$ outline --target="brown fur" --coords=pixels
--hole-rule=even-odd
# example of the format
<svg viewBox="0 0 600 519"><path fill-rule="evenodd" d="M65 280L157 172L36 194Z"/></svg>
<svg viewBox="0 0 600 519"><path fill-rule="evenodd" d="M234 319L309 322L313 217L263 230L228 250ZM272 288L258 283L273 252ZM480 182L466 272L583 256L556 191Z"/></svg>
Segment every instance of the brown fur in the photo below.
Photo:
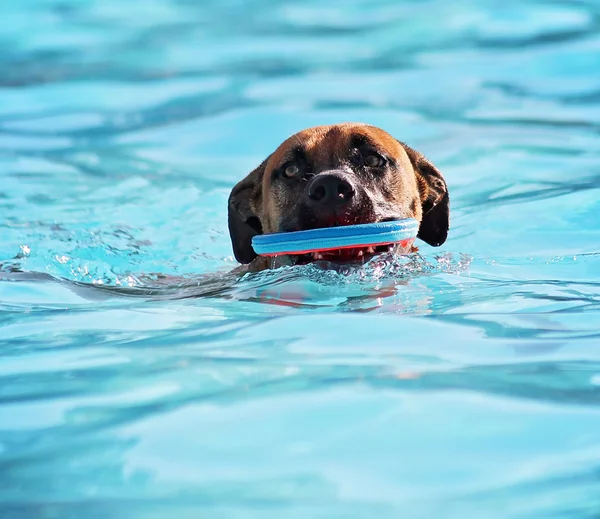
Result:
<svg viewBox="0 0 600 519"><path fill-rule="evenodd" d="M236 258L242 263L252 263L251 270L266 268L269 262L257 257L251 247L251 239L255 234L291 231L327 225L316 209L308 203L306 193L309 182L319 174L335 173L347 178L357 192L350 205L335 211L325 208L328 217L338 219L338 225L375 222L387 218L414 218L420 223L419 238L434 246L439 246L445 241L449 226L449 200L446 184L439 170L422 155L379 128L360 123L344 123L306 129L285 140L263 163L233 188L229 201L229 229ZM386 166L379 168L369 168L361 161L365 155L375 153L387 159ZM281 173L288 163L297 164L302 174L290 180Z"/></svg>

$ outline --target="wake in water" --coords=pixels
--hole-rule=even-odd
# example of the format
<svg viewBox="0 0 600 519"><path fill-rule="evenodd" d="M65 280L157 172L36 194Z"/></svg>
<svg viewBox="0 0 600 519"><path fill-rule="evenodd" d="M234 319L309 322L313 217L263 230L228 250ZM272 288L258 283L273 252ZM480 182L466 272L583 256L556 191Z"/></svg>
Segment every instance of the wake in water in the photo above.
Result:
<svg viewBox="0 0 600 519"><path fill-rule="evenodd" d="M255 273L250 273L243 276L242 281L254 284L275 284L292 279L302 278L326 286L357 286L362 285L366 286L384 282L391 279L402 281L419 276L440 273L459 274L467 271L473 259L471 255L446 253L429 256L414 253L405 255L382 254L374 257L366 263L336 263L325 261L318 261L306 265L294 266L283 266Z"/></svg>
<svg viewBox="0 0 600 519"><path fill-rule="evenodd" d="M221 297L239 300L270 302L275 301L300 302L307 305L327 299L359 297L385 289L390 290L399 285L406 285L409 280L423 276L441 273L460 274L468 271L473 257L464 254L458 255L447 253L428 257L417 253L401 256L388 254L377 256L363 264L338 264L322 261L300 266L286 266L260 272L241 275L232 272L208 274L197 276L148 275L131 273L118 275L105 268L102 277L85 282L75 279L60 278L45 273L23 272L11 265L0 266L0 281L17 281L34 283L54 281L70 287L79 295L87 299L119 297L138 297L162 300L209 297Z"/></svg>

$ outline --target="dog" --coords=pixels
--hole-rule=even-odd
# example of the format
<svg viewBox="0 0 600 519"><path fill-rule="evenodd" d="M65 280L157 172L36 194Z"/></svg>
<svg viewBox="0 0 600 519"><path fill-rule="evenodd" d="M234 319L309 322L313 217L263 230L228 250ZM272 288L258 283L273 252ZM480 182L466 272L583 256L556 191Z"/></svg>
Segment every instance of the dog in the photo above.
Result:
<svg viewBox="0 0 600 519"><path fill-rule="evenodd" d="M271 268L275 264L271 258L257 256L252 247L252 238L258 234L294 231L333 226L350 225L414 217L419 223L418 238L433 246L440 246L446 241L449 229L449 197L446 183L440 171L424 156L377 127L358 123L344 123L306 129L289 138L232 189L228 202L228 226L235 259L243 265L224 276L204 276L188 286L185 279L159 275L141 277L154 280L145 287L126 288L94 285L98 290L91 292L85 283L72 283L73 290L82 290L81 297L93 299L100 295L135 295L164 298L179 298L217 295L234 283L239 274ZM321 260L334 262L363 261L378 253L395 250L394 246L345 249L326 253L284 257L279 264L298 264ZM22 272L17 267L5 268L0 263L0 281L57 281L47 274Z"/></svg>
<svg viewBox="0 0 600 519"><path fill-rule="evenodd" d="M326 227L370 223L412 217L419 222L418 238L433 246L441 246L447 239L450 220L449 194L446 182L440 171L423 155L379 128L362 123L343 123L306 129L287 139L255 169L232 189L228 202L228 226L235 259L248 271L259 271L272 267L270 258L256 256L251 243L253 237L260 234L286 232ZM328 253L286 257L287 264L298 264L324 259L335 262L342 262L367 259L377 253L396 250L393 246L347 249Z"/></svg>

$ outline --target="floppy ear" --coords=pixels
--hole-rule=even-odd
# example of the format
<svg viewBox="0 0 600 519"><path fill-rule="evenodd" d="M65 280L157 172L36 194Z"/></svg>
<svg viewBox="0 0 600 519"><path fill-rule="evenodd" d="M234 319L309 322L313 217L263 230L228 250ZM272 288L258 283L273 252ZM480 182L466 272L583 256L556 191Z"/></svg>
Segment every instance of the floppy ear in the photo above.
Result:
<svg viewBox="0 0 600 519"><path fill-rule="evenodd" d="M262 162L260 166L249 174L232 189L228 203L228 226L233 249L236 260L243 264L247 264L257 257L251 245L252 237L263 233L262 226L259 216L260 208L262 204L262 179L268 158Z"/></svg>
<svg viewBox="0 0 600 519"><path fill-rule="evenodd" d="M440 246L446 241L449 229L449 197L446 183L440 171L424 156L407 145L403 144L413 166L415 173L422 206L422 219L417 237L433 246Z"/></svg>

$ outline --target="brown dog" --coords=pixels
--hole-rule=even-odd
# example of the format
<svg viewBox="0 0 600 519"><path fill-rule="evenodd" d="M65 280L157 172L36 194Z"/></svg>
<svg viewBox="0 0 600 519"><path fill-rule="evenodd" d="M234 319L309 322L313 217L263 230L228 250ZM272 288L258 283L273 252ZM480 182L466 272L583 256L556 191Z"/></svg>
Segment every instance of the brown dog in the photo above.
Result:
<svg viewBox="0 0 600 519"><path fill-rule="evenodd" d="M349 225L413 217L420 223L418 238L433 246L439 246L445 242L449 228L449 198L446 183L438 169L422 155L379 128L363 124L345 123L329 126L320 126L304 130L286 140L251 173L234 187L229 197L228 214L229 230L236 259L253 270L268 268L271 263L267 258L257 257L251 245L252 236L264 233L284 232L340 225ZM334 260L353 260L382 250L369 248L328 253L325 259ZM292 264L323 258L315 254L288 258Z"/></svg>

